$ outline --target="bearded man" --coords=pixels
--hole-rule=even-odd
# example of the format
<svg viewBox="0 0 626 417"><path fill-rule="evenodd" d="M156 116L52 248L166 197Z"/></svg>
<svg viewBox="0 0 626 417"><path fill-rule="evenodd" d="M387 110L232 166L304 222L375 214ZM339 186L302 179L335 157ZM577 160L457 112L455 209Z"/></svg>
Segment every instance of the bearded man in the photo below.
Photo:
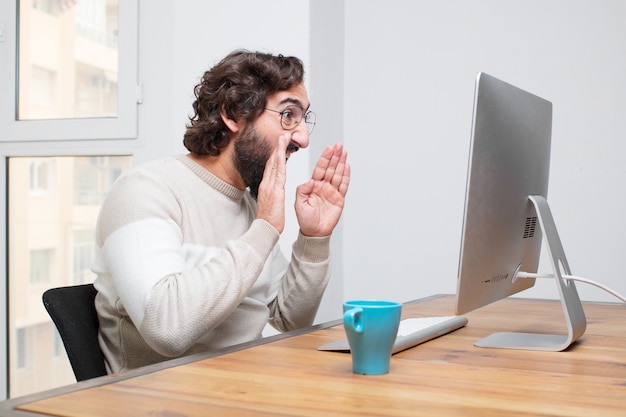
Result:
<svg viewBox="0 0 626 417"><path fill-rule="evenodd" d="M97 258L94 265L97 309L100 327L100 342L109 374L191 354L210 351L260 338L267 323L280 331L294 330L312 324L330 276L330 237L341 216L350 179L350 168L341 142L326 148L314 168L311 179L296 189L295 211L300 230L287 261L277 243L285 225L285 196L286 162L291 154L308 146L315 120L304 84L303 64L298 58L239 50L233 52L204 74L194 90L196 99L183 142L189 153L157 160L135 168L114 183L101 209L97 226Z"/></svg>

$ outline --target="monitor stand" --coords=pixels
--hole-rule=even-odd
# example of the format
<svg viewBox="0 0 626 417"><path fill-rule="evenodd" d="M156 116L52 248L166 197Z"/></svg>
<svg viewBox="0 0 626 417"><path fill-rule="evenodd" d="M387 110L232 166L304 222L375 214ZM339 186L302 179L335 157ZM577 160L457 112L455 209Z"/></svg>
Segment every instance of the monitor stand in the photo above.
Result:
<svg viewBox="0 0 626 417"><path fill-rule="evenodd" d="M561 303L567 326L567 335L553 334L519 333L495 333L475 343L479 347L550 351L561 351L566 349L586 331L586 320L582 305L573 280L565 280L562 276L562 270L566 276L571 274L559 236L548 204L544 196L532 195L528 198L534 206L547 246L560 296Z"/></svg>

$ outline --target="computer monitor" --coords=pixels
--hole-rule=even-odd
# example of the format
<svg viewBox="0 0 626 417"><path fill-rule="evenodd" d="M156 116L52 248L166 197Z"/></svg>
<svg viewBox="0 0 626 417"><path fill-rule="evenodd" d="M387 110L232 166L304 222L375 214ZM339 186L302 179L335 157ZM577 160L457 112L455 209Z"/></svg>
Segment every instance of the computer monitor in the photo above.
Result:
<svg viewBox="0 0 626 417"><path fill-rule="evenodd" d="M565 349L584 333L586 325L584 313L573 281L563 279L562 275L570 275L569 267L547 202L552 126L552 103L546 100L484 73L479 73L476 80L470 152L467 177L465 206L459 265L456 310L456 314L464 314L530 288L535 284L535 278L520 278L520 273L537 273L542 242L545 238L565 319L566 334L514 333L496 333L474 344L485 347L559 351ZM511 330L515 330L516 318L511 315Z"/></svg>

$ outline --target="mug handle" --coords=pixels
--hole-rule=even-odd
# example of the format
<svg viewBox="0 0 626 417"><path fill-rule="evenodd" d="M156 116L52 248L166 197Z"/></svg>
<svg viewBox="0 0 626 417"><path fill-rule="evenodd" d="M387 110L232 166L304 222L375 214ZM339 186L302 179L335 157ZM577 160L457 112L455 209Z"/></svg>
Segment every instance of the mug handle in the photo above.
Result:
<svg viewBox="0 0 626 417"><path fill-rule="evenodd" d="M345 328L356 333L361 333L364 331L363 316L363 309L359 307L355 307L346 311L344 314L344 324Z"/></svg>

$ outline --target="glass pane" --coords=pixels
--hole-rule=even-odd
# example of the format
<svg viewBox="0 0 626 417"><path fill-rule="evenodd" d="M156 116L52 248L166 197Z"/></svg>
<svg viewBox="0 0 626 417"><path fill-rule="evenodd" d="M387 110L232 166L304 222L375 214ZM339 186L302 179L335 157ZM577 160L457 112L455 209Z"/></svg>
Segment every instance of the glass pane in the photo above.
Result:
<svg viewBox="0 0 626 417"><path fill-rule="evenodd" d="M18 120L29 120L116 117L118 112L118 0L19 0L19 69Z"/></svg>
<svg viewBox="0 0 626 417"><path fill-rule="evenodd" d="M12 157L8 159L8 191L9 311L9 366L10 396L14 397L73 383L75 379L55 327L44 308L41 299L42 293L48 288L93 282L94 276L90 269L95 253L94 229L100 206L113 181L132 166L132 157L127 156L70 157Z"/></svg>

